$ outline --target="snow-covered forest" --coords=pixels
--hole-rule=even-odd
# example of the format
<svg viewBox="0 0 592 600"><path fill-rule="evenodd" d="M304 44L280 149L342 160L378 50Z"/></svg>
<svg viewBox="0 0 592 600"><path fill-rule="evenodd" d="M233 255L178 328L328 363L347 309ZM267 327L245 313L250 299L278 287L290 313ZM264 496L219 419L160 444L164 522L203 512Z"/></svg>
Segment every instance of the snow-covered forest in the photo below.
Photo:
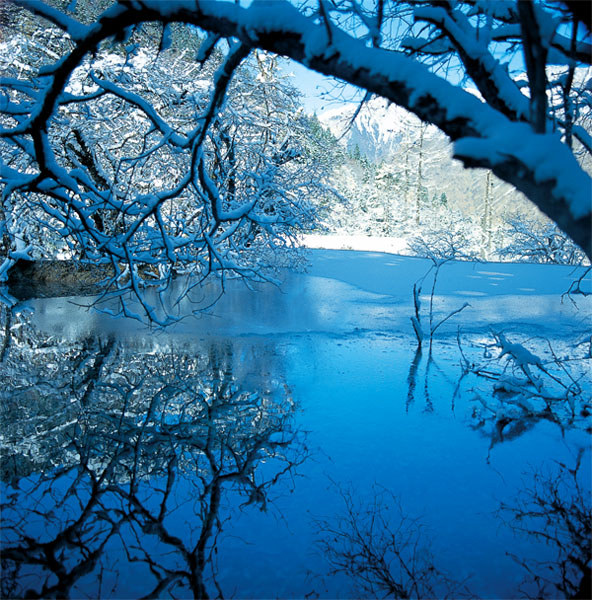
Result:
<svg viewBox="0 0 592 600"><path fill-rule="evenodd" d="M2 177L3 185L2 246L5 259L0 271L4 280L16 258L71 257L109 266L108 295L131 289L142 302L144 314L154 321L166 320L147 299L145 289L165 290L174 275L189 274L198 282L212 274L270 281L275 268L291 260L298 235L328 225L329 229L411 238L434 229L457 232L473 255L578 263L585 257L561 232L565 233L590 256L590 121L589 58L585 19L571 7L505 3L431 6L429 2L358 4L304 3L299 7L280 2L231 6L223 2L80 3L19 1L4 4L3 68ZM275 52L366 90L363 105L317 118L304 113L296 89L278 66ZM541 216L532 203L559 226Z"/></svg>
<svg viewBox="0 0 592 600"><path fill-rule="evenodd" d="M336 137L338 158L333 163L340 166L331 173L331 182L345 202L333 201L326 208L322 222L331 233L401 238L405 253L414 253L413 240L418 237L432 236L439 231L455 231L463 240L466 252L483 259L502 261L556 262L566 264L580 264L586 257L556 226L510 185L502 182L488 170L465 170L459 162L452 159L452 150L448 139L433 126L427 126L408 112L381 99L376 98L366 103L351 122L357 107L351 105L327 111L320 116L320 124Z"/></svg>
<svg viewBox="0 0 592 600"><path fill-rule="evenodd" d="M591 469L592 393L592 42L589 3L552 0L306 0L298 1L126 0L10 0L0 3L0 408L1 597L298 598L590 597L592 557ZM326 77L323 110L308 109L296 63Z"/></svg>

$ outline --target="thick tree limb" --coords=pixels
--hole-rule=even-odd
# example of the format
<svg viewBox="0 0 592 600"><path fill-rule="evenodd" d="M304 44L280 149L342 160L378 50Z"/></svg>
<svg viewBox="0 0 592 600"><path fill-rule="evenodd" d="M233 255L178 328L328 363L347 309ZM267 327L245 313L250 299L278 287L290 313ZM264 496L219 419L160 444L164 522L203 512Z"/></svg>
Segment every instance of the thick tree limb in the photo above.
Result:
<svg viewBox="0 0 592 600"><path fill-rule="evenodd" d="M547 78L546 74L547 50L543 42L540 28L532 1L517 2L521 24L524 54L529 83L531 112L530 120L536 133L544 133L547 117Z"/></svg>
<svg viewBox="0 0 592 600"><path fill-rule="evenodd" d="M468 166L486 167L524 193L582 247L592 257L592 225L590 203L592 188L590 178L579 166L575 158L556 135L539 135L544 129L541 71L544 67L543 46L538 38L524 41L533 63L529 73L533 102L533 129L513 121L498 110L480 101L464 90L445 81L411 58L396 52L370 47L333 25L329 41L325 25L306 17L288 2L254 3L245 9L232 4L181 0L164 3L157 0L146 0L141 3L118 4L104 13L98 22L88 28L86 37L80 39L76 50L58 65L40 111L29 125L29 131L45 127L68 75L86 53L92 50L100 41L131 25L152 20L164 22L180 21L196 25L207 31L225 37L236 37L248 46L257 47L289 57L320 73L336 77L381 96L409 110L421 119L438 127L454 141L468 139L480 141L479 152L475 156L473 143L456 146L456 155ZM539 153L531 151L535 147L543 148L546 156L560 155L562 159L554 166L547 162L541 169ZM46 10L30 0L19 0L20 4L39 14ZM46 149L35 139L42 168ZM72 22L63 20L63 30L78 32ZM499 139L503 142L503 151L494 150ZM530 22L526 9L522 23Z"/></svg>

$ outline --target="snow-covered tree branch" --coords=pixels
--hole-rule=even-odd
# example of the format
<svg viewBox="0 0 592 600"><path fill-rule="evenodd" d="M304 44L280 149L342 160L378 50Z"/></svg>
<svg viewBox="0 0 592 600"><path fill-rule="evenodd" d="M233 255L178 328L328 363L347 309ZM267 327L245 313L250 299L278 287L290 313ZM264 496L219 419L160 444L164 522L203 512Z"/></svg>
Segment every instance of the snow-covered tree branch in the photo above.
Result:
<svg viewBox="0 0 592 600"><path fill-rule="evenodd" d="M173 273L195 274L200 282L212 272L255 280L270 280L274 268L286 262L285 250L294 246L296 232L314 225L315 216L309 199L323 195L324 168L302 145L315 146L295 90L279 77L274 57L261 53L249 58L250 46L231 40L224 51L199 38L194 29L177 32L190 37L168 52L147 34L129 32L128 42L99 44L105 32L90 35L83 25L75 32L72 20L44 4L33 3L32 8L60 26L69 35L54 45L46 34L40 59L31 52L32 41L20 32L4 45L3 62L9 76L3 79L5 112L1 133L5 260L3 274L17 259L29 257L23 239L45 237L41 255L47 255L48 246L67 243L70 256L107 263L113 270L106 292L120 294L130 288L141 301L143 310L151 320L167 322L170 315L157 314L154 302L147 299L147 288L166 289ZM188 57L188 42L199 48L199 55ZM129 307L122 301L121 311L129 316ZM43 232L32 237L32 224ZM28 77L22 78L22 64Z"/></svg>
<svg viewBox="0 0 592 600"><path fill-rule="evenodd" d="M14 0L17 6L47 22L64 32L42 62L3 78L2 171L4 205L24 195L46 215L45 227L75 238L88 258L108 257L115 271L113 286L142 287L138 266L150 265L161 273L177 264L199 263L201 276L214 270L261 276L262 270L244 258L257 238L272 247L285 244L294 230L307 225L312 215L303 198L320 183L313 166L302 170L303 158L290 135L293 126L276 125L259 88L241 77L249 50L256 48L291 58L316 71L345 81L406 108L424 121L435 125L454 141L454 155L468 167L486 167L521 191L591 256L591 180L588 173L590 100L587 72L589 62L587 32L568 7L554 2L407 1L377 3L375 9L353 0L320 3L254 2L245 7L233 3L186 0L115 2L86 25L80 7L74 15L35 0ZM167 53L177 23L197 27L209 35L197 54L172 58ZM167 60L160 73L182 74L177 85L151 67L138 68L139 57L153 65ZM162 24L151 47L140 32L152 23ZM121 57L117 68L100 68L108 52ZM211 83L198 87L196 73L205 69ZM121 123L134 119L133 135L127 138ZM194 205L193 215L177 209L179 202Z"/></svg>

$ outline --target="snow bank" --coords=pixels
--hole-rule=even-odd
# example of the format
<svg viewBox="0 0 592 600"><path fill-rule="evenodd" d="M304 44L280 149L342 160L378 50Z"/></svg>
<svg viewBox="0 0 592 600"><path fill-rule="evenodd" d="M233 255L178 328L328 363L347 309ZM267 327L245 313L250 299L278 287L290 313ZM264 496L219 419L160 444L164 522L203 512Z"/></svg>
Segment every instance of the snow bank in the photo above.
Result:
<svg viewBox="0 0 592 600"><path fill-rule="evenodd" d="M335 235L307 234L300 237L300 242L304 247L316 249L345 250L351 250L377 252L406 255L410 253L409 247L405 239L396 237L377 237L371 236L339 234Z"/></svg>

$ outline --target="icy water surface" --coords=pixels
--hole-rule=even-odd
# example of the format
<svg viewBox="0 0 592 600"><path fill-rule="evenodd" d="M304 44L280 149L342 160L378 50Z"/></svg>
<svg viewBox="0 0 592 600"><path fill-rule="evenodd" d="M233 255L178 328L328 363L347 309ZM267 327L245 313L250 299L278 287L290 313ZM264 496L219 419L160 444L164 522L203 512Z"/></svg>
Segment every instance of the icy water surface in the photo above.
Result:
<svg viewBox="0 0 592 600"><path fill-rule="evenodd" d="M471 294L472 316L463 311L454 323L439 330L432 351L419 352L408 318L412 313L408 284L424 265L406 261L396 285L368 277L368 269L352 269L351 253L318 253L309 275L294 275L283 289L252 293L238 287L198 321L184 321L165 334L84 311L67 299L36 300L33 315L3 314L1 359L2 393L2 597L138 598L143 597L332 598L365 597L518 597L522 592L559 598L577 594L590 557L589 344L575 345L589 335L589 308L560 302L560 294L541 292L542 271L518 274L505 266L479 265L443 285L436 307L444 314ZM511 341L539 354L544 370L526 365L536 385L526 382L517 345L501 359L499 330ZM358 259L379 270L405 259L358 252ZM487 287L498 280L503 282L497 308Z"/></svg>

